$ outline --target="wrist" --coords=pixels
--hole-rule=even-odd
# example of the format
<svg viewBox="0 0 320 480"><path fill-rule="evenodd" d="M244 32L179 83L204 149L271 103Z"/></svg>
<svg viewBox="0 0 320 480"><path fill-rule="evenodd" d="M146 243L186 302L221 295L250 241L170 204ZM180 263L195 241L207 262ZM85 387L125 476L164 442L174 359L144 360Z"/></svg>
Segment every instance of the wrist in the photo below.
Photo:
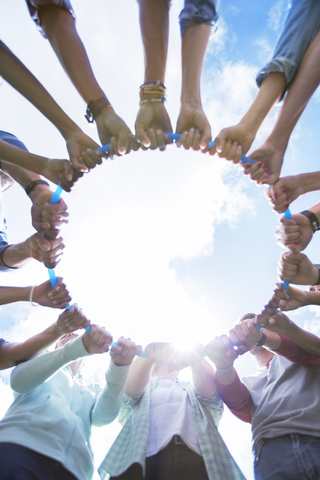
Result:
<svg viewBox="0 0 320 480"><path fill-rule="evenodd" d="M276 134L271 133L269 137L266 139L265 143L272 145L278 153L284 155L287 148L289 139L291 137L286 137L284 133L283 135L282 132L279 132Z"/></svg>
<svg viewBox="0 0 320 480"><path fill-rule="evenodd" d="M50 188L49 184L47 181L40 179L33 181L28 184L25 189L26 193L29 197L33 204L36 200L42 191L51 191Z"/></svg>
<svg viewBox="0 0 320 480"><path fill-rule="evenodd" d="M203 109L200 96L192 95L184 95L186 96L181 95L181 99L180 110L182 110L184 108L190 108L194 109L203 110Z"/></svg>

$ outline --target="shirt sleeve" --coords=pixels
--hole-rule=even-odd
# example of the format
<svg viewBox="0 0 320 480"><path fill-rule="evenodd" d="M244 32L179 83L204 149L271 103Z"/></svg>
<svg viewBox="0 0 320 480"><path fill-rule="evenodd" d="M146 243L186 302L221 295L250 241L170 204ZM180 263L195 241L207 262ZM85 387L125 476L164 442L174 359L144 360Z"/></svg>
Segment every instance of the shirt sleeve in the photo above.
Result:
<svg viewBox="0 0 320 480"><path fill-rule="evenodd" d="M8 248L11 245L8 243L7 236L6 232L3 230L1 231L0 232L0 271L5 272L16 270L16 268L6 266L3 262L2 257L3 253L7 247Z"/></svg>
<svg viewBox="0 0 320 480"><path fill-rule="evenodd" d="M275 49L272 59L265 67L261 69L256 78L257 85L260 87L265 78L272 72L281 72L285 74L287 84L285 91L290 87L308 47L317 34L320 29L320 4L319 0L293 0L292 4L285 22L284 28Z"/></svg>
<svg viewBox="0 0 320 480"><path fill-rule="evenodd" d="M45 31L41 28L39 16L39 6L48 6L52 5L57 7L62 8L70 12L70 13L75 19L75 14L70 0L26 0L27 5L30 14L44 38L46 38Z"/></svg>
<svg viewBox="0 0 320 480"><path fill-rule="evenodd" d="M195 394L195 395L198 400L206 409L212 417L213 418L216 425L218 427L223 414L224 407L223 406L223 402L219 392L218 392L214 395L211 397L203 397L199 395L195 389L194 388Z"/></svg>
<svg viewBox="0 0 320 480"><path fill-rule="evenodd" d="M105 376L106 380L106 384L103 390L99 394L92 412L92 424L96 426L102 426L110 423L117 417L123 400L125 384L128 376L130 365L124 366L117 366L111 361Z"/></svg>
<svg viewBox="0 0 320 480"><path fill-rule="evenodd" d="M294 363L299 363L305 365L320 365L320 356L311 353L307 351L299 346L292 340L285 335L281 333L281 346L276 350L274 350L276 354L280 355Z"/></svg>
<svg viewBox="0 0 320 480"><path fill-rule="evenodd" d="M53 375L58 370L65 365L79 358L90 355L83 345L82 337L78 337L76 340L66 343L63 347L50 352L45 353L20 364L14 368L11 374L10 382L12 390L18 393L27 393L40 385Z"/></svg>
<svg viewBox="0 0 320 480"><path fill-rule="evenodd" d="M180 29L182 37L186 30L191 26L198 25L203 23L207 24L216 25L218 18L217 9L219 0L185 0L184 7L181 12L179 16Z"/></svg>
<svg viewBox="0 0 320 480"><path fill-rule="evenodd" d="M216 384L220 394L224 402L235 416L244 422L251 423L252 419L251 411L252 403L251 397L250 393L248 389L241 381L239 377L236 372L236 378L232 383L228 385L224 385L220 383L216 376Z"/></svg>

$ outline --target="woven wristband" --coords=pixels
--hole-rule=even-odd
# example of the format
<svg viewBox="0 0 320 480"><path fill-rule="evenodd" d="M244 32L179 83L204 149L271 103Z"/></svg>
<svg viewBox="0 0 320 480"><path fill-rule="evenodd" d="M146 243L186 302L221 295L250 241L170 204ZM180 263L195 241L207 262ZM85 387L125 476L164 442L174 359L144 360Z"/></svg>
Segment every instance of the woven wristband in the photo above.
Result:
<svg viewBox="0 0 320 480"><path fill-rule="evenodd" d="M318 270L318 278L316 282L317 283L312 284L315 285L320 285L320 264L314 264L314 265Z"/></svg>
<svg viewBox="0 0 320 480"><path fill-rule="evenodd" d="M312 212L308 210L307 210L300 212L300 213L308 218L312 227L314 233L319 230L320 230L320 227L318 219L316 215Z"/></svg>

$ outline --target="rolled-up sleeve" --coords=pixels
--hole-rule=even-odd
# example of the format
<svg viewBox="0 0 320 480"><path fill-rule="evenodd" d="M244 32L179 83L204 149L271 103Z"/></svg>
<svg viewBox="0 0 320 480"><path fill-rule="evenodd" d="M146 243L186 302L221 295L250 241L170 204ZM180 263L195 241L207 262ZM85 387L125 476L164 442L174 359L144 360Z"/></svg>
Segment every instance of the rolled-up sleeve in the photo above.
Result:
<svg viewBox="0 0 320 480"><path fill-rule="evenodd" d="M44 6L54 6L65 9L65 10L69 11L71 15L75 18L75 14L70 0L26 0L27 5L30 14L32 18L35 22L41 34L46 38L45 33L41 27L40 23L39 14L39 7Z"/></svg>
<svg viewBox="0 0 320 480"><path fill-rule="evenodd" d="M273 72L280 72L285 74L287 86L285 91L289 89L295 76L308 47L320 30L320 0L293 0L292 4L285 22L284 29L276 46L272 59L265 67L261 69L256 78L258 88L266 77Z"/></svg>
<svg viewBox="0 0 320 480"><path fill-rule="evenodd" d="M182 36L189 27L203 23L214 25L216 25L218 18L217 9L219 0L185 0L184 7L179 16L181 35Z"/></svg>

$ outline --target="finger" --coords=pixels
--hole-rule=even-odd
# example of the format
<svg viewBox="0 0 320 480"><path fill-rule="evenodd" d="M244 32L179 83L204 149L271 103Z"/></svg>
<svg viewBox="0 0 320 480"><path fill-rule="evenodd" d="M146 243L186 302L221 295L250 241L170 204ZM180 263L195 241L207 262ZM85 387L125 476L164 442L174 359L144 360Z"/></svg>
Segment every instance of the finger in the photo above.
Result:
<svg viewBox="0 0 320 480"><path fill-rule="evenodd" d="M186 139L183 146L187 150L189 150L192 145L194 140L195 130L194 128L191 128L188 132Z"/></svg>
<svg viewBox="0 0 320 480"><path fill-rule="evenodd" d="M156 141L160 151L164 151L166 148L166 144L164 136L162 130L158 129L157 131L156 129Z"/></svg>
<svg viewBox="0 0 320 480"><path fill-rule="evenodd" d="M150 129L148 130L148 134L150 141L150 147L148 147L152 150L154 150L158 147L157 142L156 131L155 133L154 129Z"/></svg>
<svg viewBox="0 0 320 480"><path fill-rule="evenodd" d="M151 141L146 133L144 125L140 123L136 123L135 128L135 137L138 142L142 145L147 148L150 148L151 144Z"/></svg>
<svg viewBox="0 0 320 480"><path fill-rule="evenodd" d="M231 145L231 147L229 151L227 156L226 157L227 160L231 160L234 161L237 151L238 146L237 142L232 142Z"/></svg>
<svg viewBox="0 0 320 480"><path fill-rule="evenodd" d="M198 129L196 129L195 132L193 142L191 146L193 150L198 151L200 149L201 135ZM205 149L207 145L208 144L204 144L203 149Z"/></svg>
<svg viewBox="0 0 320 480"><path fill-rule="evenodd" d="M201 136L199 143L199 147L202 151L203 150L207 148L210 141L212 140L211 129L209 126L208 128L206 128Z"/></svg>
<svg viewBox="0 0 320 480"><path fill-rule="evenodd" d="M220 153L219 151L218 154L221 159L222 158L227 158L228 155L232 147L232 143L231 140L226 140L228 141L225 141L223 148ZM216 147L217 149L217 146ZM218 152L218 149L217 150Z"/></svg>
<svg viewBox="0 0 320 480"><path fill-rule="evenodd" d="M177 147L179 147L179 148L184 145L187 139L188 135L188 131L184 131L181 135L179 139L178 139L176 143Z"/></svg>
<svg viewBox="0 0 320 480"><path fill-rule="evenodd" d="M118 139L118 153L121 155L123 155L127 153L129 146L129 135L130 131L126 128L125 129L121 129L120 132Z"/></svg>

